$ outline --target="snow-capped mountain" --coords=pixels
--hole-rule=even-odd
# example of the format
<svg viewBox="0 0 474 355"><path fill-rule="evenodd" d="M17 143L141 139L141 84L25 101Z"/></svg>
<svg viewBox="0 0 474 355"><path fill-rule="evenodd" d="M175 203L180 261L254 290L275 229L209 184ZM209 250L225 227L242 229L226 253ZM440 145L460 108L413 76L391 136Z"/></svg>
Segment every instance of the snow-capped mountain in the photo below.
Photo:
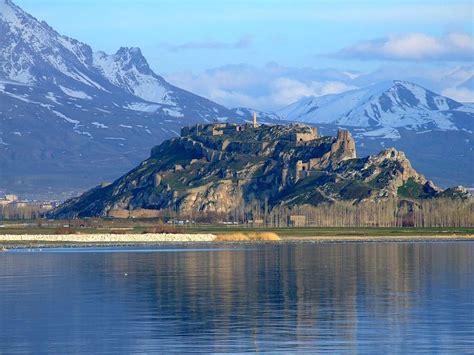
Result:
<svg viewBox="0 0 474 355"><path fill-rule="evenodd" d="M139 48L121 48L113 55L108 55L103 52L94 53L88 45L59 34L45 23L39 21L8 0L0 0L0 27L2 35L0 39L0 79L12 81L53 90L58 89L71 97L120 102L124 108L140 111L152 112L159 111L172 117L181 117L191 116L195 119L211 120L230 116L231 112L222 106L171 85L152 71Z"/></svg>
<svg viewBox="0 0 474 355"><path fill-rule="evenodd" d="M241 121L245 118L216 103L169 84L165 79L154 73L139 48L121 48L113 55L95 52L86 44L58 33L44 22L39 21L9 0L0 0L0 176L1 188L13 188L18 192L28 185L43 184L61 189L70 187L87 188L103 179L110 179L121 174L147 156L150 148L165 139L178 134L182 126L200 122L231 119Z"/></svg>
<svg viewBox="0 0 474 355"><path fill-rule="evenodd" d="M474 108L462 104L443 96L434 93L415 84L401 81L385 82L366 88L348 91L344 93L317 97L307 97L277 112L282 117L290 120L297 121L379 129L383 127L397 128L401 127L413 130L431 128L447 130L456 130L472 126L472 122L465 121L474 117Z"/></svg>
<svg viewBox="0 0 474 355"><path fill-rule="evenodd" d="M59 34L45 23L39 21L19 8L9 0L0 0L0 28L2 35L0 39L0 78L31 85L41 85L47 87L57 87L64 85L72 84L77 87L89 87L102 90L106 92L112 90L111 85L95 71L92 68L92 51L90 47L78 41Z"/></svg>
<svg viewBox="0 0 474 355"><path fill-rule="evenodd" d="M108 55L103 52L97 52L93 54L93 64L105 78L116 86L131 94L150 102L168 104L172 103L166 96L166 87L170 85L161 77L155 74L151 69L142 54L140 48L126 48L122 47L113 55Z"/></svg>
<svg viewBox="0 0 474 355"><path fill-rule="evenodd" d="M114 55L108 55L103 52L93 53L93 63L94 69L99 71L107 80L120 89L151 104L145 104L138 102L130 104L126 108L138 111L153 112L161 112L167 115L180 118L189 117L195 120L201 119L207 122L218 119L227 119L232 118L232 114L227 108L172 85L162 77L154 73L139 48L120 48Z"/></svg>

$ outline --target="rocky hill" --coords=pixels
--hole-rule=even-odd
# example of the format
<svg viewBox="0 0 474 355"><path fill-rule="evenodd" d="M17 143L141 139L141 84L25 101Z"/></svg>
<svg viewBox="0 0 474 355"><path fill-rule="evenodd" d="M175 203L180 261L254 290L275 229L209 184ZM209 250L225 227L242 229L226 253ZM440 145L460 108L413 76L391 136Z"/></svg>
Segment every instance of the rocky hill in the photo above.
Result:
<svg viewBox="0 0 474 355"><path fill-rule="evenodd" d="M355 142L348 131L340 130L335 137L319 135L316 128L301 124L285 125L265 125L259 126L222 123L222 124L199 125L183 128L180 137L171 139L152 149L151 156L136 168L111 184L94 188L80 197L67 201L54 212L54 217L126 216L129 210L152 211L169 209L185 212L198 211L227 212L255 201L268 204L269 208L280 205L316 205L324 202L377 200L395 196L411 198L428 198L463 193L463 191L454 189L443 191L414 170L404 154L394 149L387 149L376 155L357 159Z"/></svg>

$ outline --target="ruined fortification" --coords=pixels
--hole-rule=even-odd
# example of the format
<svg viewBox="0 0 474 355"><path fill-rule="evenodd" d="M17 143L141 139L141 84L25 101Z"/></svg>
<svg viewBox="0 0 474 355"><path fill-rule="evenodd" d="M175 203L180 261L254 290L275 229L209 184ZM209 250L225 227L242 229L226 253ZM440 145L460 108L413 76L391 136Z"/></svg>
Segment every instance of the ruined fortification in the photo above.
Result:
<svg viewBox="0 0 474 355"><path fill-rule="evenodd" d="M294 154L305 158L305 160L284 160L282 170L284 184L292 180L296 181L300 179L311 175L313 171L326 168L329 164L336 164L341 161L356 158L355 142L349 131L343 130L339 131L336 138L330 137L320 137L317 128L302 124L263 126L259 126L255 119L253 123L240 125L228 123L200 124L189 127L184 127L181 131L180 141L186 148L195 150L198 155L202 155L208 163L226 159L235 153L271 156L276 152L280 154L285 150L292 150Z"/></svg>

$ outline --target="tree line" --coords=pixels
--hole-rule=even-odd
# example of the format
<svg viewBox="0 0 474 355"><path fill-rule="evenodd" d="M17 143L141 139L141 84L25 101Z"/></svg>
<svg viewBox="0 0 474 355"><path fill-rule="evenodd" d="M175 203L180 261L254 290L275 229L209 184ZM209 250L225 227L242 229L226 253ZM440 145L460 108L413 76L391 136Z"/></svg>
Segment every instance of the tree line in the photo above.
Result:
<svg viewBox="0 0 474 355"><path fill-rule="evenodd" d="M391 198L381 201L366 201L355 204L348 202L340 202L315 206L308 205L292 206L276 206L270 209L268 201L254 201L250 203L242 203L236 208L226 213L208 212L197 211L185 213L170 209L162 211L159 217L165 220L178 220L193 221L197 223L217 223L225 221L248 225L272 227L285 227L289 225L292 218L298 217L299 221L305 221L298 226L319 227L409 227L430 228L437 227L474 227L474 199L470 198L466 200L454 199L405 200L397 198Z"/></svg>
<svg viewBox="0 0 474 355"><path fill-rule="evenodd" d="M20 205L14 204L4 205L0 206L0 220L28 220L41 218L48 210L43 208L41 204L25 204Z"/></svg>
<svg viewBox="0 0 474 355"><path fill-rule="evenodd" d="M340 202L315 206L306 205L294 206L276 206L270 209L268 201L254 201L250 203L242 203L236 208L225 213L194 211L186 213L181 213L173 208L161 211L156 218L165 222L178 220L197 223L217 223L228 222L248 225L272 227L285 227L289 225L291 220L296 218L299 222L297 226L332 227L469 227L474 227L474 199L470 198L466 200L444 199L414 200L403 200L395 198L379 201L366 201L355 204L348 202ZM0 206L0 219L37 219L45 216L45 210L38 205L29 205L20 207L13 205Z"/></svg>
<svg viewBox="0 0 474 355"><path fill-rule="evenodd" d="M277 227L287 225L291 216L304 216L305 226L329 227L436 227L474 227L474 201L463 201L447 199L440 199L417 201L402 201L394 199L377 202L363 202L355 205L350 203L339 203L315 206L277 207L266 213L260 215L265 225Z"/></svg>

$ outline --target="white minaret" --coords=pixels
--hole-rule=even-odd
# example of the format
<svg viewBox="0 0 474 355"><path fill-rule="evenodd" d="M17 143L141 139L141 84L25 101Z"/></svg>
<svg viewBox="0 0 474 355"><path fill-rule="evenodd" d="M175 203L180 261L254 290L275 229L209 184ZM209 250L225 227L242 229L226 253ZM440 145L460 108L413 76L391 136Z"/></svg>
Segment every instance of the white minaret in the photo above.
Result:
<svg viewBox="0 0 474 355"><path fill-rule="evenodd" d="M258 127L257 118L257 114L255 111L253 114L253 128L257 128Z"/></svg>

